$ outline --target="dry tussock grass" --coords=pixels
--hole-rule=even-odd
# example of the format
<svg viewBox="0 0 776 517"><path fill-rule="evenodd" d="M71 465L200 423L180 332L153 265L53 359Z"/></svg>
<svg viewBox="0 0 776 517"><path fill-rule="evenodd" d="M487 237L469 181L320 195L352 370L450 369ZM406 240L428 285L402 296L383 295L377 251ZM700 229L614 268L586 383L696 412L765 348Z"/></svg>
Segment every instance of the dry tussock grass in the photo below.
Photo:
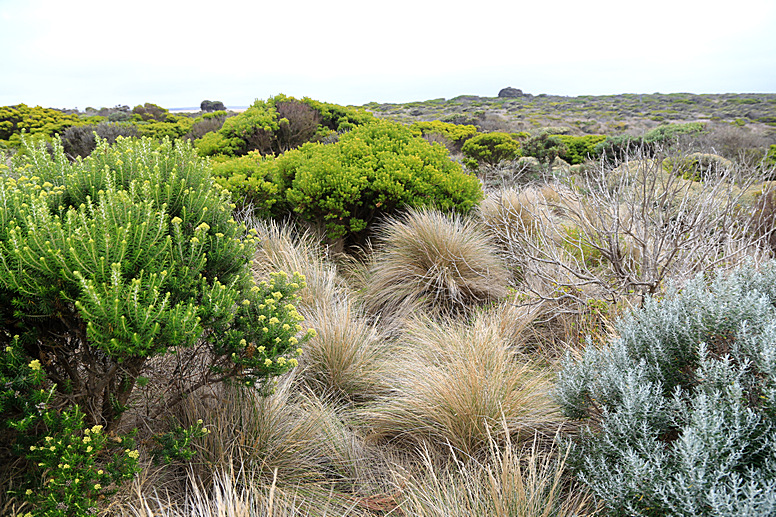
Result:
<svg viewBox="0 0 776 517"><path fill-rule="evenodd" d="M362 413L372 430L372 438L378 441L392 440L422 444L438 449L449 447L463 455L477 455L488 442L488 429L503 419L507 433L525 438L537 431L553 434L562 420L550 396L551 381L547 371L526 362L503 338L498 327L479 323L472 325L456 321L435 322L426 317L417 317L407 322L400 352L395 356L392 392L371 404Z"/></svg>
<svg viewBox="0 0 776 517"><path fill-rule="evenodd" d="M580 487L569 485L568 480L565 453L555 448L548 450L536 440L521 447L511 442L508 433L501 433L507 436L506 444L501 445L489 435L486 457L481 461L462 461L454 457L452 461L441 465L435 456L425 450L418 472L398 475L402 488L401 508L403 512L414 517L534 517L594 515L598 509L588 492Z"/></svg>
<svg viewBox="0 0 776 517"><path fill-rule="evenodd" d="M505 295L509 275L500 257L493 250L488 236L480 230L475 220L428 209L411 209L402 217L389 220L378 233L378 250L374 253L371 263L369 279L363 298L364 305L370 313L379 314L384 318L412 313L420 307L435 313L467 311L470 307L496 300Z"/></svg>
<svg viewBox="0 0 776 517"><path fill-rule="evenodd" d="M337 273L337 267L325 257L323 245L308 233L296 234L289 224L281 224L271 220L251 220L251 228L256 230L260 241L259 248L254 259L253 271L257 278L267 279L272 272L284 271L288 273L299 272L305 276L307 287L300 292L300 313L306 314L305 309L313 307L317 304L326 303L342 295L343 285Z"/></svg>
<svg viewBox="0 0 776 517"><path fill-rule="evenodd" d="M349 299L342 299L329 304L317 304L306 323L317 331L317 335L308 342L300 363L300 378L314 393L323 398L333 398L345 402L362 402L387 391L386 376L387 362L391 348L390 343L375 324L371 322L353 306Z"/></svg>

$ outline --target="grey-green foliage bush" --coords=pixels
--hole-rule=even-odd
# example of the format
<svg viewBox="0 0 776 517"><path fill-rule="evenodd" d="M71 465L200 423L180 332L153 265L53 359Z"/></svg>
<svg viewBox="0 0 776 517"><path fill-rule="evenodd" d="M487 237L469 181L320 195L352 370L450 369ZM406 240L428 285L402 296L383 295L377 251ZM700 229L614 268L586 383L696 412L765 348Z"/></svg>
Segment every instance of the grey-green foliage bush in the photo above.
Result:
<svg viewBox="0 0 776 517"><path fill-rule="evenodd" d="M67 129L60 134L61 141L64 151L69 157L74 158L79 156L83 158L89 155L97 146L96 136L105 140L109 143L114 143L119 136L128 137L134 137L138 136L138 130L136 126L128 124L105 122L94 125L74 126Z"/></svg>
<svg viewBox="0 0 776 517"><path fill-rule="evenodd" d="M582 421L584 430L574 444L572 455L579 478L589 485L616 515L753 516L776 514L776 302L776 263L769 263L757 272L752 266L742 267L726 277L719 275L711 281L700 276L689 282L680 293L673 289L663 300L653 298L616 324L620 336L603 349L589 347L579 360L567 359L557 383L557 396L566 416Z"/></svg>

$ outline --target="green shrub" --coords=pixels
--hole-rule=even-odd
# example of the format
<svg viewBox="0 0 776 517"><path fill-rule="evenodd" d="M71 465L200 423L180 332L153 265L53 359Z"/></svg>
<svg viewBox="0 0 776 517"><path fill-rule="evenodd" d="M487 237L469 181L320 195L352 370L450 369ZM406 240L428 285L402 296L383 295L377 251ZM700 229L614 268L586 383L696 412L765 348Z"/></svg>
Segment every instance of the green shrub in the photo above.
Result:
<svg viewBox="0 0 776 517"><path fill-rule="evenodd" d="M273 214L273 209L279 198L280 190L277 184L273 182L268 170L261 167L261 163L266 160L258 151L254 151L244 156L232 158L223 157L213 159L212 164L215 181L230 192L237 203L250 206L257 217L268 218Z"/></svg>
<svg viewBox="0 0 776 517"><path fill-rule="evenodd" d="M599 155L597 151L597 145L606 140L606 136L602 135L586 135L582 136L562 135L556 135L558 139L563 145L564 151L560 156L571 165L578 165L590 159L596 159Z"/></svg>
<svg viewBox="0 0 776 517"><path fill-rule="evenodd" d="M520 155L520 146L516 140L508 133L496 132L477 134L465 141L461 149L466 158L465 162L468 167L475 169L482 164L494 166L503 161L512 160Z"/></svg>
<svg viewBox="0 0 776 517"><path fill-rule="evenodd" d="M45 108L38 106L31 108L24 104L0 107L0 141L7 141L10 147L18 148L22 145L20 136L23 131L30 135L46 137L50 137L63 131L69 127L81 125L84 123L75 115L68 115L58 110Z"/></svg>
<svg viewBox="0 0 776 517"><path fill-rule="evenodd" d="M194 119L193 123L189 132L185 137L188 139L196 140L205 136L206 134L218 131L223 125L229 114L225 111L206 112Z"/></svg>
<svg viewBox="0 0 776 517"><path fill-rule="evenodd" d="M152 121L163 122L167 121L170 116L171 116L168 110L155 104L146 102L144 105L139 105L133 108L132 112L135 116L134 118L144 122Z"/></svg>
<svg viewBox="0 0 776 517"><path fill-rule="evenodd" d="M229 194L215 185L207 167L187 144L120 139L113 147L104 142L85 160L69 164L56 140L52 155L42 146L27 150L0 179L0 258L0 344L8 344L16 334L28 360L40 360L58 402L80 405L88 425L100 423L113 430L129 403L133 388L153 357L195 345L206 346L209 363L201 373L203 383L231 380L264 388L269 378L288 370L298 344L298 314L294 307L295 291L304 286L302 279L278 274L257 286L249 270L254 240L231 217Z"/></svg>
<svg viewBox="0 0 776 517"><path fill-rule="evenodd" d="M776 167L776 144L771 144L766 154L765 159L765 166L771 168Z"/></svg>
<svg viewBox="0 0 776 517"><path fill-rule="evenodd" d="M138 133L142 137L152 138L158 140L162 140L166 138L173 140L181 138L190 132L195 121L189 117L170 115L163 121L156 121L152 120L145 122L140 122L136 123Z"/></svg>
<svg viewBox="0 0 776 517"><path fill-rule="evenodd" d="M532 136L522 143L522 155L536 158L544 167L549 167L557 157L561 156L566 153L566 148L560 136L552 135L545 131L540 131L539 133Z"/></svg>
<svg viewBox="0 0 776 517"><path fill-rule="evenodd" d="M306 220L325 228L329 239L349 238L357 240L366 235L368 225L380 217L406 206L435 206L443 210L466 212L475 206L483 196L478 179L462 171L459 165L449 159L447 151L443 146L429 143L413 134L407 127L388 121L380 121L358 127L342 135L337 143L328 145L312 143L261 164L261 174L273 176L279 185L289 207Z"/></svg>
<svg viewBox="0 0 776 517"><path fill-rule="evenodd" d="M225 106L222 101L217 101L203 100L200 105L200 110L204 112L211 112L222 111L227 110Z"/></svg>
<svg viewBox="0 0 776 517"><path fill-rule="evenodd" d="M698 134L705 130L705 123L697 122L680 124L665 124L651 130L644 134L643 139L645 143L664 143L669 144L677 140L680 136Z"/></svg>
<svg viewBox="0 0 776 517"><path fill-rule="evenodd" d="M206 141L197 141L197 151L203 156L223 155L240 156L252 151L258 151L263 155L272 154L276 155L297 147L309 141L318 140L332 131L344 131L375 118L362 110L323 103L306 98L301 101L281 94L264 101L258 99L244 112L234 117L228 118L215 136L205 135Z"/></svg>
<svg viewBox="0 0 776 517"><path fill-rule="evenodd" d="M452 144L454 148L460 151L464 143L478 133L477 127L472 125L464 125L454 124L437 120L431 121L421 121L413 123L409 128L423 136L435 134L442 136Z"/></svg>
<svg viewBox="0 0 776 517"><path fill-rule="evenodd" d="M616 324L619 336L602 349L590 346L579 360L568 357L557 381L557 396L566 416L583 421L584 428L571 453L579 477L605 502L615 515L749 516L772 515L776 512L776 305L776 263L771 262L756 272L751 266L740 268L727 277L719 275L711 282L700 276L689 282L680 293L672 289L664 300L648 299L642 309L635 311Z"/></svg>

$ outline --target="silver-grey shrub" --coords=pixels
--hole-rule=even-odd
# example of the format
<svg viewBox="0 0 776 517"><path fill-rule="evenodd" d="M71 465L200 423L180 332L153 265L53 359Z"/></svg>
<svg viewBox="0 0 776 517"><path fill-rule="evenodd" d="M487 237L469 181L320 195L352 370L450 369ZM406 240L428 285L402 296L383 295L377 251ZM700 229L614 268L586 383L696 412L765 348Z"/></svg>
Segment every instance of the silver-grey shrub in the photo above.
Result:
<svg viewBox="0 0 776 517"><path fill-rule="evenodd" d="M580 358L567 357L557 382L556 395L566 416L583 422L583 430L572 446L572 463L578 476L606 503L614 515L749 516L776 515L776 263L771 262L756 270L751 266L742 267L725 276L721 274L712 279L699 276L687 283L681 291L673 289L662 299L650 298L643 307L617 322L618 337L601 350L590 346Z"/></svg>

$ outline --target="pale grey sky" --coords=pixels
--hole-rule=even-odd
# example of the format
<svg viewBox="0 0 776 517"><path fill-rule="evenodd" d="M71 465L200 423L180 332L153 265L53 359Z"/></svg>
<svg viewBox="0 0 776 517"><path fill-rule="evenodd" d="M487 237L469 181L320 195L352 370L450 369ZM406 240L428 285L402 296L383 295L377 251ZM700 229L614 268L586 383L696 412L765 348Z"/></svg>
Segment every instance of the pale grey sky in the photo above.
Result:
<svg viewBox="0 0 776 517"><path fill-rule="evenodd" d="M204 99L219 100L228 105L246 105L279 93L337 103L404 102L469 94L494 97L502 87L512 86L532 94L585 95L670 92L715 93L776 92L776 0L654 0L646 1L618 0L496 0L458 1L394 0L386 3L363 0L184 1L142 0L119 2L108 0L0 0L0 78L0 106L21 103L63 108L107 107L152 102L168 108L196 106Z"/></svg>

